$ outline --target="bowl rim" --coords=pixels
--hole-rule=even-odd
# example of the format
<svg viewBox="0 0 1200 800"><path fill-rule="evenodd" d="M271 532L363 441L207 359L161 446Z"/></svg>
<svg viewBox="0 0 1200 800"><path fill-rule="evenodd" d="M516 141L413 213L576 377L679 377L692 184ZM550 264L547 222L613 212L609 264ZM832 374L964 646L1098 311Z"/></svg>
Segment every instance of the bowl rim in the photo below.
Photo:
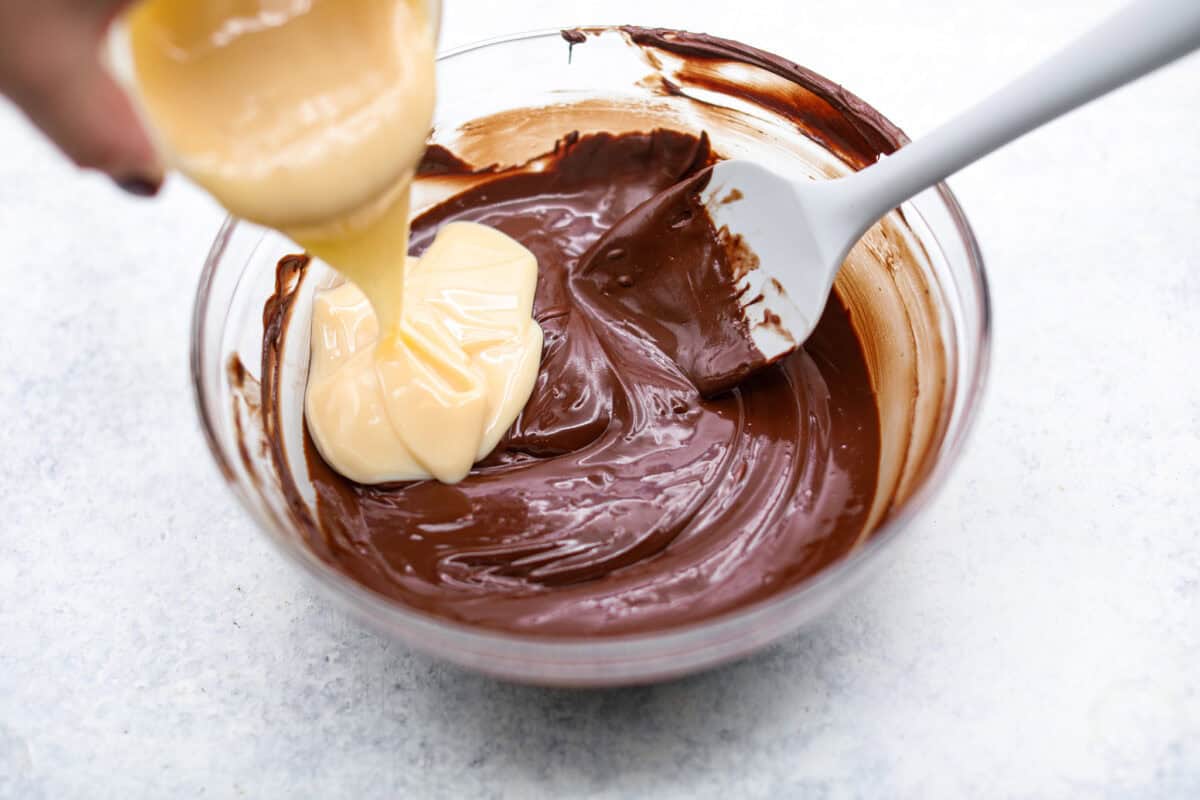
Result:
<svg viewBox="0 0 1200 800"><path fill-rule="evenodd" d="M270 531L274 523L261 512L236 476L235 454L223 450L203 376L210 367L204 347L208 329L206 313L225 249L242 220L227 215L205 259L192 310L190 365L194 401L208 447L225 482L276 550L316 580L341 605L410 647L497 677L546 685L621 685L662 679L733 661L800 629L806 622L821 615L819 604L794 625L766 632L757 640L750 634L756 621L801 607L831 583L849 583L871 564L882 564L881 555L942 490L977 424L990 367L993 309L983 253L960 202L944 181L934 187L965 251L977 306L978 326L974 370L956 377L963 387L961 420L941 440L934 462L914 492L865 541L834 564L779 594L704 620L659 631L600 636L546 637L495 631L429 615L380 596L298 548L287 547ZM438 62L492 47L561 36L564 29L550 28L517 32L476 41L439 52ZM422 631L439 637L454 636L455 655L422 643ZM629 674L614 674L611 680L596 676L605 664L618 665ZM619 31L622 26L588 25L565 30ZM739 642L738 648L722 651L719 643L727 638ZM391 621L402 622L407 631L396 631ZM651 668L638 670L639 662Z"/></svg>

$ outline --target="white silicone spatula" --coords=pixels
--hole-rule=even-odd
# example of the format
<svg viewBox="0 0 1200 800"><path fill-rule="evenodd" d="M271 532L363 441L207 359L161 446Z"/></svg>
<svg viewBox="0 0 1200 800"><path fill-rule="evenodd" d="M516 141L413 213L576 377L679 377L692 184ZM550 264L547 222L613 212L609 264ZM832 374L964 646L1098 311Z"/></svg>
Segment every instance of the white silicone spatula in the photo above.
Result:
<svg viewBox="0 0 1200 800"><path fill-rule="evenodd" d="M1139 0L1021 78L923 138L849 177L825 181L792 181L752 162L735 160L719 163L702 197L716 225L741 235L759 258L760 270L753 283L763 286L776 277L788 296L766 299L790 336L773 329L752 331L756 344L768 361L794 349L812 333L826 303L837 272L851 247L877 220L909 198L1005 144L1079 106L1200 48L1200 0ZM733 202L719 202L736 188L743 198Z"/></svg>

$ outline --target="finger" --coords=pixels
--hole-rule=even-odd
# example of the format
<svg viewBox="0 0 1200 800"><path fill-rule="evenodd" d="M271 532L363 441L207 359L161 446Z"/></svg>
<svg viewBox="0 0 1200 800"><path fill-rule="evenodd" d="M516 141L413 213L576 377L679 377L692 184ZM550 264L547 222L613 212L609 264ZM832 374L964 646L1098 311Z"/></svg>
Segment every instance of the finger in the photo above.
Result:
<svg viewBox="0 0 1200 800"><path fill-rule="evenodd" d="M129 98L97 60L63 74L52 88L27 93L20 103L33 122L42 130L79 166L104 171L118 181L140 180L156 185L161 183L162 175L154 149Z"/></svg>
<svg viewBox="0 0 1200 800"><path fill-rule="evenodd" d="M155 151L129 98L99 61L94 31L60 28L41 39L42 50L26 54L21 68L5 88L30 119L79 166L105 171L120 183L140 187L140 193L153 193L162 182L162 173Z"/></svg>

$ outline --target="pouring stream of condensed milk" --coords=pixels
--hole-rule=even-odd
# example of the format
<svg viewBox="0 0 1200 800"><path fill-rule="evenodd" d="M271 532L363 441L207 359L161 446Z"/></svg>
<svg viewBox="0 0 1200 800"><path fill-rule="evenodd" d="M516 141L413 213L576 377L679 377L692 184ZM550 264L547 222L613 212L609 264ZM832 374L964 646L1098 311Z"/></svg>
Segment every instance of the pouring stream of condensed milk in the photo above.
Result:
<svg viewBox="0 0 1200 800"><path fill-rule="evenodd" d="M214 195L232 214L282 231L347 277L349 283L318 293L314 303L313 355L306 401L307 424L321 453L338 472L363 483L429 478L455 483L492 449L520 412L534 386L542 344L541 330L531 318L538 266L529 251L502 233L473 224L447 225L422 259L407 258L411 183L424 149L434 110L436 1L425 0L145 0L128 13L123 24L135 93L168 161Z"/></svg>

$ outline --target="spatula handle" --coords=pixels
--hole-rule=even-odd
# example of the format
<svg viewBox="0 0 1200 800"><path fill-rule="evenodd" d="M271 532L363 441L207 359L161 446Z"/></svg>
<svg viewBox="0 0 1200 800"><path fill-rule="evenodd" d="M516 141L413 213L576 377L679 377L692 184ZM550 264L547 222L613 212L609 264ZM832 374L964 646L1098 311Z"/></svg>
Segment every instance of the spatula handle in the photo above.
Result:
<svg viewBox="0 0 1200 800"><path fill-rule="evenodd" d="M1120 11L1114 16L1020 78L926 136L851 177L837 182L845 184L838 214L844 224L861 227L854 239L881 217L907 199L1020 136L1073 109L1200 48L1200 0L1138 0Z"/></svg>

